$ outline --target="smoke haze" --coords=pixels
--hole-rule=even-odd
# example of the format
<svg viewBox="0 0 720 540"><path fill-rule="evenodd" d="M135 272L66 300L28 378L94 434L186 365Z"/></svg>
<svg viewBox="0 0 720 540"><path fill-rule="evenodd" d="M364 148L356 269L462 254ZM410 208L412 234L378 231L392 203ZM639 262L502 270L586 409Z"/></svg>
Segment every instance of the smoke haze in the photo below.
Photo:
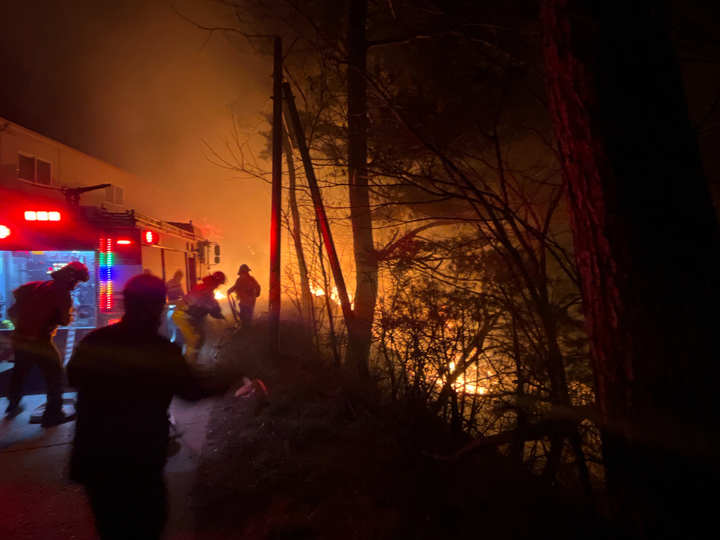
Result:
<svg viewBox="0 0 720 540"><path fill-rule="evenodd" d="M85 0L0 0L0 116L156 183L165 193L157 204L159 219L194 222L217 236L223 251L221 268L231 280L242 262L248 263L263 286L265 304L267 296L270 190L261 180L244 177L209 162L207 146L222 153L231 134L233 113L243 125L262 125L261 112L270 112L272 60L255 55L249 47L239 47L235 38L231 44L223 33L200 30L177 13L205 26L230 26L233 19L222 12L222 7L210 0L105 0L96 3ZM263 143L258 136L251 148L257 155Z"/></svg>

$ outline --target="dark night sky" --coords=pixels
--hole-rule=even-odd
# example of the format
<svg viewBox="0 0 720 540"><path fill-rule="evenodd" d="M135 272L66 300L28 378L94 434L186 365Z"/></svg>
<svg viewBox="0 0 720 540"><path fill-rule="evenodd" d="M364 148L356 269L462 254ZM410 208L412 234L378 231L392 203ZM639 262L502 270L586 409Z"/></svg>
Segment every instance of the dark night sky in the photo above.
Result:
<svg viewBox="0 0 720 540"><path fill-rule="evenodd" d="M175 13L172 7L202 25L231 23L211 0L153 0L21 0L0 0L0 116L138 175L157 182L173 191L172 199L159 206L162 219L205 221L223 230L224 259L222 269L233 275L239 262L248 262L264 282L266 273L269 220L268 188L259 180L243 179L228 180L235 175L210 163L204 156L202 138L220 150L231 131L232 108L241 124L249 126L262 122L261 111L269 111L271 63L216 33L208 40L208 32L198 29Z"/></svg>

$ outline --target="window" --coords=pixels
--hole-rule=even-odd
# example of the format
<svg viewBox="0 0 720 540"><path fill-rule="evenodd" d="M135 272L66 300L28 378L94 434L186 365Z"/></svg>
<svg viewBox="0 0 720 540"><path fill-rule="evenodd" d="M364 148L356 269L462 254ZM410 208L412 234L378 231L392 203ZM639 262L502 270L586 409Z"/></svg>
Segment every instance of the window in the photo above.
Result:
<svg viewBox="0 0 720 540"><path fill-rule="evenodd" d="M124 193L123 188L115 185L111 185L105 189L105 201L113 204L122 205L124 201Z"/></svg>
<svg viewBox="0 0 720 540"><path fill-rule="evenodd" d="M18 178L29 181L34 182L35 180L35 161L34 157L27 156L19 153L18 158Z"/></svg>
<svg viewBox="0 0 720 540"><path fill-rule="evenodd" d="M38 159L36 159L36 182L40 184L46 185L50 185L52 181L51 176L51 165L49 162Z"/></svg>
<svg viewBox="0 0 720 540"><path fill-rule="evenodd" d="M18 166L17 170L18 178L24 180L45 185L51 185L52 181L52 167L50 162L24 154L18 154Z"/></svg>

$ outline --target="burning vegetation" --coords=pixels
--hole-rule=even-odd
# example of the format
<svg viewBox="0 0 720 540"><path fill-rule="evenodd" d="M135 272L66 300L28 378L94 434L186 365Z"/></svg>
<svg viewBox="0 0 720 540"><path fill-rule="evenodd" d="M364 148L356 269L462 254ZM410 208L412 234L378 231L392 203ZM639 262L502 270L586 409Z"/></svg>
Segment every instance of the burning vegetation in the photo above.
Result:
<svg viewBox="0 0 720 540"><path fill-rule="evenodd" d="M235 32L251 39L261 52L270 53L265 35L291 36L292 45L281 54L286 79L284 124L275 117L273 146L277 163L282 141L287 177L286 227L293 250L286 288L319 353L383 392L383 399L425 409L447 421L450 436L459 446L474 438L467 448L492 447L549 483L579 489L592 501L609 472L623 508L615 508L617 520L640 535L656 529L653 515L663 514L686 489L673 480L661 480L651 497L642 485L662 477L645 470L633 477L630 464L651 455L672 461L662 448L638 450L642 437L616 431L626 421L642 430L643 418L664 426L673 412L647 416L649 410L667 409L648 360L652 343L637 357L633 338L620 330L620 325L663 340L661 316L648 334L637 307L651 299L637 296L646 283L638 268L656 276L657 295L674 286L648 262L654 258L632 239L634 233L656 242L659 229L676 236L652 210L641 223L633 210L644 206L637 194L651 189L648 176L624 174L627 162L638 170L657 170L670 194L679 184L668 170L687 171L698 208L707 210L705 225L692 229L698 238L718 229L697 154L672 154L678 160L658 168L668 154L656 151L664 139L650 117L687 138L678 148L696 148L683 107L668 31L653 24L651 11L641 7L622 18L624 31L615 36L613 8L589 10L576 20L566 9L571 2L548 0L535 7L523 2L433 2L431 11L422 2L315 2L302 7L289 0L237 1ZM643 96L622 90L620 72L607 68L632 50L637 82L663 106L651 110ZM219 158L223 165L261 178L269 174L244 156L248 136L237 131L237 149ZM617 131L625 115L643 106L645 116L636 118L637 133ZM619 461L603 467L600 446L619 441ZM709 442L716 422L687 429ZM645 82L661 77L673 90L664 94ZM612 153L627 144L643 146L645 154ZM585 46L607 55L597 66ZM611 108L615 124L604 124L604 106ZM346 278L354 297L351 307L344 298ZM697 405L717 402L707 390ZM712 363L704 362L698 373L714 374ZM635 379L635 357L647 378ZM656 198L672 214L671 199ZM592 35L593 46L574 39ZM671 128L669 118L685 118Z"/></svg>
<svg viewBox="0 0 720 540"><path fill-rule="evenodd" d="M285 272L287 294L321 354L381 386L389 401L420 403L445 419L457 439L513 433L515 440L499 450L548 479L573 478L589 493L602 472L587 462L599 460L597 432L583 424L583 408L593 402L592 379L563 188L553 148L536 33L527 30L535 18L516 6L464 6L460 11L420 15L419 7L404 3L402 16L393 13L392 5L366 7L355 1L344 19L349 26L368 26L359 36L341 28L290 18L294 4L280 0L271 4L243 1L240 28L250 34L294 35L298 40L283 59L294 94L302 97L302 138L292 120L293 98L286 93L284 150L287 190L285 224L292 253ZM326 240L317 229L318 200L307 180L308 173L320 181L322 197L352 300L352 319L344 316ZM221 158L222 164L261 177L270 175L244 155L248 134L237 132L237 149ZM535 429L560 409L573 421L560 433ZM340 49L351 59L350 67L335 58ZM330 8L320 2L310 18ZM451 19L459 25L455 31L443 30ZM313 166L303 162L305 142ZM413 37L428 32L438 37L429 40ZM367 119L361 126L353 122L358 113Z"/></svg>
<svg viewBox="0 0 720 540"><path fill-rule="evenodd" d="M527 488L547 514L564 522L562 495L576 500L591 524L598 515L621 535L642 538L710 536L720 498L720 363L720 233L710 191L719 185L716 151L720 108L720 48L716 36L720 8L705 5L694 14L682 2L527 0L226 0L213 4L228 24L203 30L224 35L240 51L250 42L260 56L275 59L272 132L261 121L247 131L247 112L235 113L233 130L225 146L207 144L211 161L242 178L273 182L270 318L233 337L220 360L270 382L270 400L257 404L227 398L213 426L214 455L207 459L200 509L209 528L236 532L241 521L245 537L475 538L480 530L490 538L546 536L538 511L532 527L509 530L496 522L519 522L513 511L500 511L501 520L487 518L493 499L513 500ZM277 347L281 273L283 277L283 342L273 364L265 355L265 327ZM683 82L699 87L688 113L677 56L686 64L706 67ZM518 472L506 490L492 469ZM284 268L277 248L283 233ZM432 504L419 500L432 492ZM338 514L348 519L335 528Z"/></svg>

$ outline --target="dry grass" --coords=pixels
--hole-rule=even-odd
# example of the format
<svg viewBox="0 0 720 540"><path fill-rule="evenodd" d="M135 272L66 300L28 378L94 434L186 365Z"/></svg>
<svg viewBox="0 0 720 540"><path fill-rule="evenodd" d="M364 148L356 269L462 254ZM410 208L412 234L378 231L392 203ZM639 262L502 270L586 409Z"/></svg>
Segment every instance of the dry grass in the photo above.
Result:
<svg viewBox="0 0 720 540"><path fill-rule="evenodd" d="M220 359L234 370L265 379L270 392L268 402L234 398L230 393L216 408L200 470L200 480L196 490L198 524L204 538L368 540L373 539L482 539L543 538L566 539L593 538L596 530L552 490L491 454L478 454L457 463L440 462L424 456L423 450L444 451L450 448L444 427L434 419L397 404L381 406L362 394L340 373L314 360L297 355L271 366L264 354L265 343L261 325L250 335L239 334Z"/></svg>

